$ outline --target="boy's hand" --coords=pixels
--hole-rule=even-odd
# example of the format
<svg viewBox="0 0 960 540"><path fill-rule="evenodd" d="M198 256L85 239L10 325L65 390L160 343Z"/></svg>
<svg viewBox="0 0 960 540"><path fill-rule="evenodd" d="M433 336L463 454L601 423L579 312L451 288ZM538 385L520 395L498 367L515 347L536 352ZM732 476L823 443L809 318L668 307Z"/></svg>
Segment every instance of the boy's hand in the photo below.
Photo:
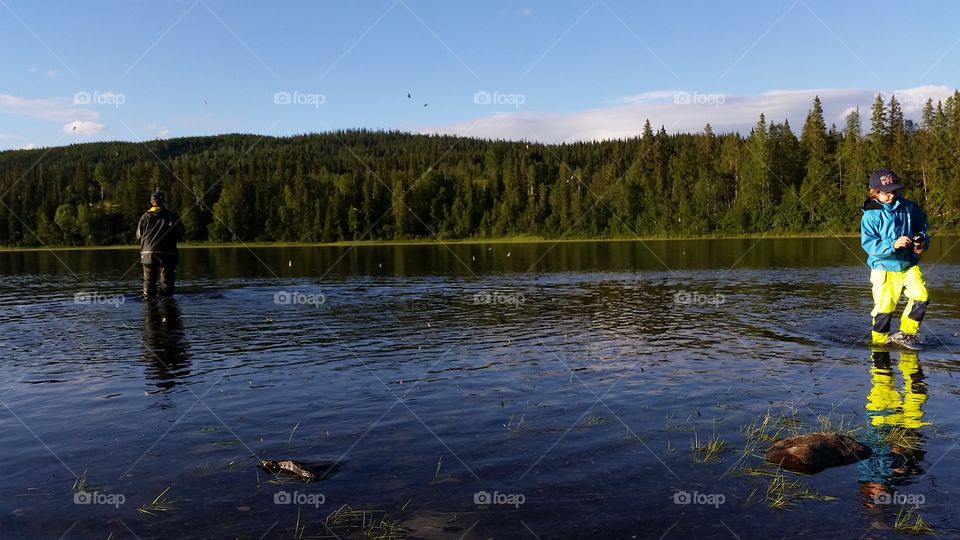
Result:
<svg viewBox="0 0 960 540"><path fill-rule="evenodd" d="M910 238L906 236L901 236L895 241L894 246L895 249L900 249L908 246L913 243Z"/></svg>

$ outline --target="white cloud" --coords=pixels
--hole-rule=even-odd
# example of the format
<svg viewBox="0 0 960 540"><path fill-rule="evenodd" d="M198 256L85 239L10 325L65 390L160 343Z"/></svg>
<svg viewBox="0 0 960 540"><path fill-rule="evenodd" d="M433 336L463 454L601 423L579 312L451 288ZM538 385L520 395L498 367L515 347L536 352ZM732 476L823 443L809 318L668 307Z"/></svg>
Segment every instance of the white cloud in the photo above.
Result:
<svg viewBox="0 0 960 540"><path fill-rule="evenodd" d="M910 116L915 114L919 116L928 98L932 98L934 103L940 100L945 101L949 96L953 94L954 89L944 86L934 86L930 85L900 90L894 92L903 110L904 114ZM889 101L890 93L883 93L884 98Z"/></svg>
<svg viewBox="0 0 960 540"><path fill-rule="evenodd" d="M24 98L0 93L0 114L18 115L40 120L60 122L67 122L75 120L83 120L92 121L99 118L99 112L75 106L72 99L62 98L46 98L36 99Z"/></svg>
<svg viewBox="0 0 960 540"><path fill-rule="evenodd" d="M74 121L64 125L62 129L64 133L72 134L76 134L88 136L102 132L105 130L105 126L97 122L87 121Z"/></svg>
<svg viewBox="0 0 960 540"><path fill-rule="evenodd" d="M39 71L40 70L36 67L29 67L27 71L31 73L34 73Z"/></svg>
<svg viewBox="0 0 960 540"><path fill-rule="evenodd" d="M144 125L144 130L150 132L154 137L159 138L164 138L169 134L170 130L165 126L159 124L153 123Z"/></svg>
<svg viewBox="0 0 960 540"><path fill-rule="evenodd" d="M35 143L30 143L17 147L18 150L30 150L37 149L38 147Z"/></svg>
<svg viewBox="0 0 960 540"><path fill-rule="evenodd" d="M534 11L530 8L524 8L517 12L517 16L518 15L522 17L527 17L533 15Z"/></svg>
<svg viewBox="0 0 960 540"><path fill-rule="evenodd" d="M798 136L815 95L819 95L827 124L835 123L841 129L846 115L853 108L860 107L864 130L869 129L869 108L878 92L864 89L819 89L815 90L776 90L757 95L741 95L675 90L661 90L620 97L607 106L566 114L532 111L498 112L472 120L437 126L419 126L414 130L423 133L443 133L495 139L530 140L552 143L623 138L640 135L645 121L649 119L655 131L663 126L670 132L698 132L709 122L716 132L733 132L748 133L763 112L768 122L789 120ZM905 116L916 119L926 99L943 100L954 92L947 86L923 86L893 91L902 104ZM890 93L880 92L888 102Z"/></svg>
<svg viewBox="0 0 960 540"><path fill-rule="evenodd" d="M58 70L53 69L49 69L47 72L47 76L50 78L54 78L58 76L59 74Z"/></svg>
<svg viewBox="0 0 960 540"><path fill-rule="evenodd" d="M673 100L677 96L685 92L678 90L662 90L660 91L652 91L630 96L622 96L616 99L613 103L618 104L639 104L660 101L667 99Z"/></svg>

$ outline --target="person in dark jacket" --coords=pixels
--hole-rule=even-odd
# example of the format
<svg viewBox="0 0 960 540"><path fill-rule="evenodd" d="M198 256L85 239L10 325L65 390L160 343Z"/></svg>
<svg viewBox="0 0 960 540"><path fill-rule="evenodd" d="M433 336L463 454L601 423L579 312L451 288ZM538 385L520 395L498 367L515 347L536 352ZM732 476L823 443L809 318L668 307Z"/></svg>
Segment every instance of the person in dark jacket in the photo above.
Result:
<svg viewBox="0 0 960 540"><path fill-rule="evenodd" d="M159 190L151 195L151 208L145 212L139 221L136 234L141 246L140 256L143 267L143 295L146 300L154 300L157 296L157 287L158 277L161 286L160 294L164 296L172 296L174 292L176 267L179 262L177 243L185 237L185 229L178 215L165 208L165 196Z"/></svg>

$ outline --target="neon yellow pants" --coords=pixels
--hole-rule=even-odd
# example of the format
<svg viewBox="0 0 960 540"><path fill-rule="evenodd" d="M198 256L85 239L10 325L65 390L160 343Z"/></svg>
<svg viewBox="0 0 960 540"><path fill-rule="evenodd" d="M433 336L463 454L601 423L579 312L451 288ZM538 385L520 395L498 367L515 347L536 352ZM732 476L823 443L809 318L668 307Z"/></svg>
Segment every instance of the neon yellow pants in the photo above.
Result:
<svg viewBox="0 0 960 540"><path fill-rule="evenodd" d="M892 318L901 294L907 297L908 301L900 320L900 331L909 334L916 334L923 319L928 302L928 294L923 276L918 266L915 265L904 271L888 271L877 269L871 269L870 279L875 306L871 314L873 319L872 339L874 343L885 343L889 335Z"/></svg>

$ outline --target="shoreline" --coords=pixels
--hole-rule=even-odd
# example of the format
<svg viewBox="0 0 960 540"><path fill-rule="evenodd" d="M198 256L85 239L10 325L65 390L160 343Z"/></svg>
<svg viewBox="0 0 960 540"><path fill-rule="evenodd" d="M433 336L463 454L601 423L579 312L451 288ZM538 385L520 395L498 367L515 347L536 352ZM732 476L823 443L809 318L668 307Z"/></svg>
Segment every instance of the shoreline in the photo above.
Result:
<svg viewBox="0 0 960 540"><path fill-rule="evenodd" d="M324 247L322 248L439 245L517 244L595 243L620 242L653 242L687 240L723 240L770 239L839 238L858 238L860 233L788 233L780 234L758 233L754 234L670 236L624 237L555 238L530 236L454 239L450 240L436 239L364 240L329 242L203 242L194 243L190 242L178 244L179 249L295 248ZM140 247L135 244L122 245L92 246L41 246L19 247L0 247L0 253L47 251L83 251L136 250ZM937 236L951 236L950 232Z"/></svg>

